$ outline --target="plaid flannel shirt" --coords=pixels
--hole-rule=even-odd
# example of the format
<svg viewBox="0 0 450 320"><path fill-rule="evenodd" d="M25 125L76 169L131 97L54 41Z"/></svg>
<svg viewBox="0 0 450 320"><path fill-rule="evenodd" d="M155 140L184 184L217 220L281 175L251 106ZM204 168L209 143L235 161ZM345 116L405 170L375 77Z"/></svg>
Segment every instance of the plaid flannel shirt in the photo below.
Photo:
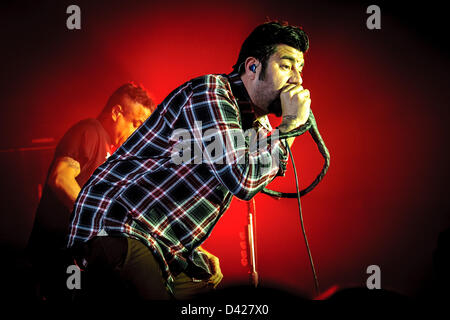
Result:
<svg viewBox="0 0 450 320"><path fill-rule="evenodd" d="M79 193L71 217L67 247L75 247L101 234L125 236L141 240L153 253L159 262L170 291L173 277L183 271L197 279L207 279L212 274L206 255L197 248L210 234L214 226L229 206L233 195L248 201L278 175L284 175L287 159L286 147L277 139L253 149L249 148L250 140L271 136L271 128L267 117L256 119L246 90L238 74L227 75L208 75L193 79L174 90L159 106L156 110L108 160L97 169ZM214 129L215 139L228 144L223 152L218 152L213 156L221 161L194 161L194 155L180 164L175 164L172 158L181 140L173 138L175 130L189 131L194 138L190 140L192 149L207 147L208 138L203 135L209 129ZM236 144L236 138L244 138L244 131L253 127L260 136L245 136L244 143Z"/></svg>

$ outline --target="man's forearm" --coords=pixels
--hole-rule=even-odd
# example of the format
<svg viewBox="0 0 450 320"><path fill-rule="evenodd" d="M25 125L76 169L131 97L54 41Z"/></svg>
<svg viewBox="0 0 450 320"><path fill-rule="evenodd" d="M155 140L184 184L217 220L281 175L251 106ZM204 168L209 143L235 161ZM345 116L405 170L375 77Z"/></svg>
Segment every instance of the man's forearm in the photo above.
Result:
<svg viewBox="0 0 450 320"><path fill-rule="evenodd" d="M80 166L79 162L68 156L57 158L51 170L51 174L49 176L48 184L52 189L63 204L71 211L81 189L76 179L80 172Z"/></svg>
<svg viewBox="0 0 450 320"><path fill-rule="evenodd" d="M78 195L81 189L81 188L75 179L70 177L59 177L55 179L55 180L52 186L53 191L57 194L58 197L71 212L73 206Z"/></svg>

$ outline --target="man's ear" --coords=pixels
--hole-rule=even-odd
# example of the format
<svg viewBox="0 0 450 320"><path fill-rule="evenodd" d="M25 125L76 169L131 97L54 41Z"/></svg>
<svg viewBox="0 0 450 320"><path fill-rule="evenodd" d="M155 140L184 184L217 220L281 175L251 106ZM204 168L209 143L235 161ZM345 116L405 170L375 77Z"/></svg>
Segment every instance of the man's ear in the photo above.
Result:
<svg viewBox="0 0 450 320"><path fill-rule="evenodd" d="M259 69L260 64L259 60L253 57L248 57L245 61L244 68L245 66L245 72L251 80L254 80L259 73L260 71L260 67Z"/></svg>
<svg viewBox="0 0 450 320"><path fill-rule="evenodd" d="M121 105L117 104L112 107L111 112L112 119L115 123L117 121L119 117L123 115L123 109Z"/></svg>

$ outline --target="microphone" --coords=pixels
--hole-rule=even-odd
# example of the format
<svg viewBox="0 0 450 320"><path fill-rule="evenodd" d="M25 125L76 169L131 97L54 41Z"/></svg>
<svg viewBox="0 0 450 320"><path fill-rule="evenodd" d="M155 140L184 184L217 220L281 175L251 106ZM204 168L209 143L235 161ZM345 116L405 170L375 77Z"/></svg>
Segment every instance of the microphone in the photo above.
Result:
<svg viewBox="0 0 450 320"><path fill-rule="evenodd" d="M283 139L288 138L299 136L303 134L308 131L315 142L317 146L319 151L324 159L324 163L323 167L321 171L313 182L306 188L300 191L300 197L305 195L314 189L323 178L327 172L330 164L330 155L328 150L322 138L318 129L316 121L314 116L312 110L310 110L310 114L307 122L298 128L286 133L280 133L279 139ZM295 193L288 193L280 192L264 188L261 192L276 198L297 198L299 194Z"/></svg>

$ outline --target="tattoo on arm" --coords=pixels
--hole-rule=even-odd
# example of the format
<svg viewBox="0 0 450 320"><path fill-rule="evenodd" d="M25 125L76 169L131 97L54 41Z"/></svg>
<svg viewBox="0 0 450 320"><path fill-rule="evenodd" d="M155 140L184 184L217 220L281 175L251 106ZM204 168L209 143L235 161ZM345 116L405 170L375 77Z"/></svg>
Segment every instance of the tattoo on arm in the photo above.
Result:
<svg viewBox="0 0 450 320"><path fill-rule="evenodd" d="M80 166L79 162L72 158L67 156L57 158L53 167L49 179L49 184L55 193L58 198L64 203L69 210L72 210L73 205L80 191L80 187L77 181L76 182L76 178L80 173Z"/></svg>
<svg viewBox="0 0 450 320"><path fill-rule="evenodd" d="M293 130L296 126L296 124L297 116L293 115L286 115L282 117L282 122L279 126L278 128L283 131L288 131Z"/></svg>
<svg viewBox="0 0 450 320"><path fill-rule="evenodd" d="M73 159L69 157L64 157L63 160L65 162L69 165L68 166L79 171L80 170L80 166L78 162Z"/></svg>
<svg viewBox="0 0 450 320"><path fill-rule="evenodd" d="M293 115L285 115L284 117L283 115L283 120L296 120L297 118L297 116Z"/></svg>

